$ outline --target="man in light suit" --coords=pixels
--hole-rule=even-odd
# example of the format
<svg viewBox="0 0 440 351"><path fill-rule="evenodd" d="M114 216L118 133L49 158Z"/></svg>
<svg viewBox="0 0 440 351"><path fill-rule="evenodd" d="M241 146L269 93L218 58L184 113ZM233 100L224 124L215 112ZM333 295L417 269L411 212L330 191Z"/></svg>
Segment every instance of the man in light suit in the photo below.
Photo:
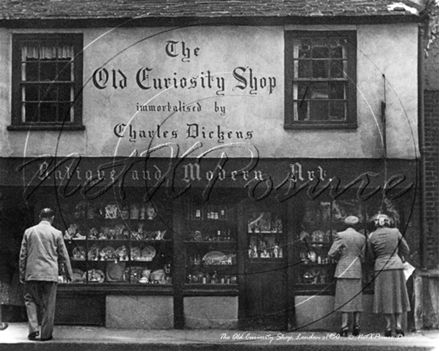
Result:
<svg viewBox="0 0 440 351"><path fill-rule="evenodd" d="M59 270L59 262L65 265L68 281L71 281L73 274L67 250L61 232L53 227L54 213L53 209L45 208L40 213L40 223L26 230L22 242L19 261L20 275L20 281L25 284L24 295L25 304L27 312L29 325L28 340L38 340L37 337L39 335L38 314L41 314L41 336L39 340L43 341L52 339L55 310L56 295Z"/></svg>

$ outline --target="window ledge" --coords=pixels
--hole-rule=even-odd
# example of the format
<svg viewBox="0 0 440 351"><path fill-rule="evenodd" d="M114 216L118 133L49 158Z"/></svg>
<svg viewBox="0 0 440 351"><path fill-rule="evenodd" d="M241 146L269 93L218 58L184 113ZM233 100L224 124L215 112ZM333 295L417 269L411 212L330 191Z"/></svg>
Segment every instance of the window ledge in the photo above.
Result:
<svg viewBox="0 0 440 351"><path fill-rule="evenodd" d="M283 128L287 130L296 129L318 129L322 130L331 129L357 129L357 124L285 124Z"/></svg>
<svg viewBox="0 0 440 351"><path fill-rule="evenodd" d="M31 131L29 130L38 131L80 131L85 130L85 126L83 125L62 125L60 124L46 125L26 124L23 124L19 125L11 125L7 126L7 130L10 131Z"/></svg>

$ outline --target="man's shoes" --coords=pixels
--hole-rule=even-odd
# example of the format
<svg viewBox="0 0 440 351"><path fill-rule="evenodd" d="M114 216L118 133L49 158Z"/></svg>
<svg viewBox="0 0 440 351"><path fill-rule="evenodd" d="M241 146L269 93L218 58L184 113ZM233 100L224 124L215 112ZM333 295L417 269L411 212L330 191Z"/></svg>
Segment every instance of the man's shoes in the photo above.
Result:
<svg viewBox="0 0 440 351"><path fill-rule="evenodd" d="M28 339L33 341L38 340L37 337L39 334L38 330L37 332L33 332L28 335Z"/></svg>
<svg viewBox="0 0 440 351"><path fill-rule="evenodd" d="M0 331L2 330L6 330L4 329L8 328L8 323L0 323Z"/></svg>
<svg viewBox="0 0 440 351"><path fill-rule="evenodd" d="M395 333L396 331L396 336L397 338L404 337L405 335L402 329L398 328L396 328Z"/></svg>
<svg viewBox="0 0 440 351"><path fill-rule="evenodd" d="M49 337L44 339L40 339L40 341L48 341L53 339L53 337L51 336Z"/></svg>

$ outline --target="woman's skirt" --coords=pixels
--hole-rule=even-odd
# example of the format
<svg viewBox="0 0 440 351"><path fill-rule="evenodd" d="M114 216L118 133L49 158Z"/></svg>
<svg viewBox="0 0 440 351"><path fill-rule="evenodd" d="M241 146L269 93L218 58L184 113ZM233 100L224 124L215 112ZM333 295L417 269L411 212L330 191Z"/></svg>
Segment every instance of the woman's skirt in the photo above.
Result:
<svg viewBox="0 0 440 351"><path fill-rule="evenodd" d="M338 278L336 282L335 301L335 310L342 312L356 312L363 311L362 296L362 283L361 279L344 279Z"/></svg>
<svg viewBox="0 0 440 351"><path fill-rule="evenodd" d="M374 299L373 306L373 313L384 313L386 314L403 313L411 310L403 270L386 270L384 271L375 271Z"/></svg>

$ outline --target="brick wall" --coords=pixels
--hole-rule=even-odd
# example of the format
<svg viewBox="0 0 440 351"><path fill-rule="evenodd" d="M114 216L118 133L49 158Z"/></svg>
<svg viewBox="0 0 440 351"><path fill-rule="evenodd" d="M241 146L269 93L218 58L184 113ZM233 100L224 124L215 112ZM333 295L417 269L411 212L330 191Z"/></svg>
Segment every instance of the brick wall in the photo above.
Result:
<svg viewBox="0 0 440 351"><path fill-rule="evenodd" d="M426 203L427 221L426 225L427 235L426 239L427 255L427 264L428 268L434 269L438 268L439 262L438 254L439 250L439 179L438 175L439 165L439 145L438 141L439 133L439 90L433 90L429 91L425 90L425 124L426 152L425 156L426 164Z"/></svg>

